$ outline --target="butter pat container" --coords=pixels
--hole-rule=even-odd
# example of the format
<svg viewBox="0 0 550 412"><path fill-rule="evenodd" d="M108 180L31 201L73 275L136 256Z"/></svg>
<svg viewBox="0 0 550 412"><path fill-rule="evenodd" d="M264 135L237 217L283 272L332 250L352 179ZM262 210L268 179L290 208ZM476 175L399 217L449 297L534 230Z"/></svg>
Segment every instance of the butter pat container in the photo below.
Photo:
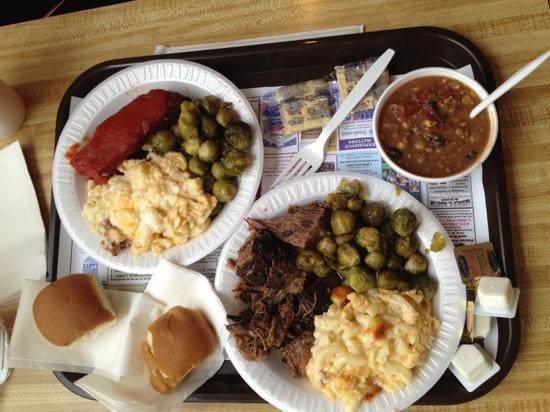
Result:
<svg viewBox="0 0 550 412"><path fill-rule="evenodd" d="M460 343L473 343L474 337L475 317L474 313L475 307L475 300L471 300L468 298L466 304L466 312L464 326L462 334ZM468 294L467 292L467 298Z"/></svg>
<svg viewBox="0 0 550 412"><path fill-rule="evenodd" d="M510 279L503 277L480 277L477 291L477 295L475 303L474 312L476 315L501 317L506 318L512 318L516 315L519 298L520 290L512 287Z"/></svg>
<svg viewBox="0 0 550 412"><path fill-rule="evenodd" d="M485 339L489 333L491 329L491 316L474 315L473 326L473 331L472 335L474 339Z"/></svg>
<svg viewBox="0 0 550 412"><path fill-rule="evenodd" d="M497 373L499 372L500 367L490 356L487 352L478 345L474 344L464 344L460 345L449 367L449 369L466 389L470 392L472 392Z"/></svg>

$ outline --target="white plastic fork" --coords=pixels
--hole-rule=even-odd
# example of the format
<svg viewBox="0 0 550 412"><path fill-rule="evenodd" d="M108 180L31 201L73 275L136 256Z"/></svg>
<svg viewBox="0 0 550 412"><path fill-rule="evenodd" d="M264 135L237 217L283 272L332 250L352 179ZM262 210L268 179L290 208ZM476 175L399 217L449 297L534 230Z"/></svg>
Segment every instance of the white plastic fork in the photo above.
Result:
<svg viewBox="0 0 550 412"><path fill-rule="evenodd" d="M296 177L310 175L316 172L323 162L326 142L330 136L363 97L371 88L383 72L393 57L395 53L393 49L388 49L373 64L362 77L327 124L323 128L319 136L314 142L302 149L292 157L287 166L281 174L270 187L273 188Z"/></svg>

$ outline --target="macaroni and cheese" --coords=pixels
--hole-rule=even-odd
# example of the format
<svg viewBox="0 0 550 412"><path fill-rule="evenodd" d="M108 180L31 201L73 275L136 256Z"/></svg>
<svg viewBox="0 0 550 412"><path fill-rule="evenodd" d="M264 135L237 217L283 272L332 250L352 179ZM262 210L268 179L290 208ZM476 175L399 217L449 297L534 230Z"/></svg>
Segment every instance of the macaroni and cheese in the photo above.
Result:
<svg viewBox="0 0 550 412"><path fill-rule="evenodd" d="M181 153L171 152L162 155L150 153L146 159L132 159L124 161L118 169L122 174L113 176L104 184L97 185L90 179L87 184L88 197L81 214L93 231L103 236L102 246L114 254L130 245L134 253L138 255L149 250L158 255L173 245L179 245L204 232L210 224L210 215L217 203L216 197L203 191L202 179L193 177L186 171L187 161Z"/></svg>
<svg viewBox="0 0 550 412"><path fill-rule="evenodd" d="M352 293L348 295L349 302L344 307L334 302L324 314L315 317L314 345L311 350L311 357L307 365L306 372L312 384L330 398L342 400L346 411L355 411L363 399L369 399L381 390L392 392L402 389L412 380L417 367L425 362L440 322L431 313L431 306L422 302L422 295L413 290L405 292L380 289L372 289L364 294Z"/></svg>

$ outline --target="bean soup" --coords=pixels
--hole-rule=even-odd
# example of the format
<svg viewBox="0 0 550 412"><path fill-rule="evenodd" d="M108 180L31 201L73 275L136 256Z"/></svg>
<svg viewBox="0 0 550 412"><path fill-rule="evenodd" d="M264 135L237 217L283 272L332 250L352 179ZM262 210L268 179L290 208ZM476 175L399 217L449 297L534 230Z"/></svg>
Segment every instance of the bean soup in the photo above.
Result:
<svg viewBox="0 0 550 412"><path fill-rule="evenodd" d="M407 171L425 177L443 177L453 175L464 170L474 163L487 146L491 130L491 125L488 112L484 111L473 119L469 119L469 112L481 101L476 92L457 80L441 76L429 76L415 79L398 88L389 98L382 110L379 120L379 138L385 151L394 162Z"/></svg>

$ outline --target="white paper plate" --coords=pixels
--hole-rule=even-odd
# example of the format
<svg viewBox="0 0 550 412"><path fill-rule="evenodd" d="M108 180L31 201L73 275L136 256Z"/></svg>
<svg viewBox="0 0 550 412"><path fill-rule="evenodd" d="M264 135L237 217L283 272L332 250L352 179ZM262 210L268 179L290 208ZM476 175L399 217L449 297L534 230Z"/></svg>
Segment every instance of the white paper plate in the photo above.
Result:
<svg viewBox="0 0 550 412"><path fill-rule="evenodd" d="M217 72L199 64L181 60L156 60L132 66L109 77L90 92L71 115L61 134L56 148L53 167L53 191L56 207L64 227L78 246L99 261L112 268L128 272L141 273L151 273L162 258L150 252L137 256L129 249L115 256L100 247L100 236L92 232L81 216L81 212L86 199L86 178L77 174L66 158L65 153L75 143L81 142L84 136L91 135L101 122L139 95L157 88L178 92L190 97L195 98L211 94L231 103L242 120L251 126L253 142L250 150L254 161L240 178L238 194L213 221L209 229L203 234L192 239L184 245L173 247L164 252L162 257L181 265L186 266L202 258L220 246L233 232L245 216L254 200L260 182L263 163L263 148L261 131L254 111L244 96L233 83Z"/></svg>
<svg viewBox="0 0 550 412"><path fill-rule="evenodd" d="M370 402L363 402L360 411L387 411L393 409L401 410L412 404L428 391L439 379L453 358L460 340L464 322L466 297L455 260L452 243L441 225L421 203L403 190L398 196L395 186L377 178L358 174L329 172L295 180L266 194L252 206L248 216L256 218L270 218L284 214L290 204L302 204L324 199L327 194L334 191L342 178L357 179L363 183L368 199L384 202L391 210L407 207L414 211L419 221L417 233L421 251L429 247L432 236L437 231L445 235L448 244L441 252L427 254L430 275L438 280L440 287L433 300L435 314L441 323L427 362L417 372L413 381L399 392L391 393L382 392ZM312 386L306 378L298 379L292 378L286 366L281 362L279 354L273 353L265 360L256 362L244 360L235 344L234 339L230 338L226 346L226 350L234 366L248 384L265 400L284 411L343 411L342 403L330 400ZM229 314L238 314L245 306L234 298L233 290L240 280L226 263L229 258L236 259L240 248L248 237L249 231L244 221L224 246L217 268L215 286Z"/></svg>

